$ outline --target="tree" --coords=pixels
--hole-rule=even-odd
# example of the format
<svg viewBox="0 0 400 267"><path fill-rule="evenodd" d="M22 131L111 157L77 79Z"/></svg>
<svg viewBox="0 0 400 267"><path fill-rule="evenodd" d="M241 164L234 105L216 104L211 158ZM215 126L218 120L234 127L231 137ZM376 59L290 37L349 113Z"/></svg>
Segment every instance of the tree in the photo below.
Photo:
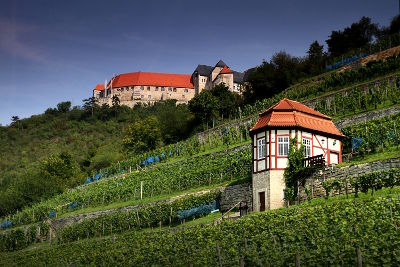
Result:
<svg viewBox="0 0 400 267"><path fill-rule="evenodd" d="M162 138L160 129L159 122L155 116L150 116L141 120L137 120L132 125L128 127L127 133L123 139L123 143L124 147L127 151L132 151L136 153L140 153L148 151L154 149L159 146L162 142Z"/></svg>
<svg viewBox="0 0 400 267"><path fill-rule="evenodd" d="M118 96L117 95L113 95L112 100L112 106L115 107L119 107L120 105L120 100Z"/></svg>
<svg viewBox="0 0 400 267"><path fill-rule="evenodd" d="M392 34L400 33L400 14L396 16L391 20L391 21L389 29L389 33Z"/></svg>
<svg viewBox="0 0 400 267"><path fill-rule="evenodd" d="M160 124L160 129L162 133L164 143L168 144L187 138L192 131L194 122L194 116L189 110L187 104L182 104L176 105L176 100L168 100L164 101L156 102L152 108L153 108Z"/></svg>
<svg viewBox="0 0 400 267"><path fill-rule="evenodd" d="M19 116L12 116L12 120L11 118L12 122L12 123L16 123L20 120Z"/></svg>
<svg viewBox="0 0 400 267"><path fill-rule="evenodd" d="M95 109L97 109L99 107L97 103L97 99L95 97L91 97L87 99L84 99L83 102L83 108L85 111L89 111L91 114L92 117L94 114Z"/></svg>
<svg viewBox="0 0 400 267"><path fill-rule="evenodd" d="M318 41L314 41L310 46L308 51L307 52L307 61L308 73L312 75L317 75L321 73L323 69L324 61L323 45L319 45Z"/></svg>
<svg viewBox="0 0 400 267"><path fill-rule="evenodd" d="M377 35L378 31L378 25L371 23L371 18L363 16L358 22L354 23L350 27L346 27L343 31L333 31L326 42L328 45L328 50L331 56L337 57L342 55L350 51L355 50L371 42L373 37Z"/></svg>
<svg viewBox="0 0 400 267"><path fill-rule="evenodd" d="M68 113L66 112L70 111L71 106L71 102L69 101L64 101L66 102L61 102L57 104L57 108L58 112L63 113Z"/></svg>
<svg viewBox="0 0 400 267"><path fill-rule="evenodd" d="M80 182L79 168L74 160L73 161L72 155L66 152L54 155L51 155L41 163L40 168L40 176L44 179L54 180L60 188L65 188L69 186L75 185Z"/></svg>
<svg viewBox="0 0 400 267"><path fill-rule="evenodd" d="M249 85L244 92L245 103L251 103L257 100L271 97L279 93L302 78L308 75L305 71L305 63L303 59L295 57L283 51L274 54L269 62L263 61L263 63L254 70L249 76L248 81Z"/></svg>
<svg viewBox="0 0 400 267"><path fill-rule="evenodd" d="M218 103L218 111L219 115L223 120L224 116L226 118L234 114L236 111L239 105L238 100L238 95L230 91L228 87L223 83L213 87L211 90L211 94L217 99Z"/></svg>
<svg viewBox="0 0 400 267"><path fill-rule="evenodd" d="M189 101L189 109L195 116L198 119L208 126L209 121L214 121L218 114L219 105L218 100L215 96L213 96L211 91L209 90L204 90L199 94L197 95Z"/></svg>

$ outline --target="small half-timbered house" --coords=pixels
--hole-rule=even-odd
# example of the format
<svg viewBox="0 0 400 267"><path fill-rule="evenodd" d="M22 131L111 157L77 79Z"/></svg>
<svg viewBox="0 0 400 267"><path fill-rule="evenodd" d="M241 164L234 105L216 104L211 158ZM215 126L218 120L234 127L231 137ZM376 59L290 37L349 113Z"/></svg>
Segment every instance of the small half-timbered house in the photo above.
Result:
<svg viewBox="0 0 400 267"><path fill-rule="evenodd" d="M336 164L341 163L342 159L341 148L341 141L343 136L334 124L331 118L317 111L298 102L287 99L283 99L278 103L260 114L258 120L250 132L252 139L252 163L253 211L260 211L279 208L284 206L284 201L285 185L283 173L288 163L288 156L290 141L291 138L296 138L298 147L303 143L305 150L305 158L309 158L322 155L326 164Z"/></svg>

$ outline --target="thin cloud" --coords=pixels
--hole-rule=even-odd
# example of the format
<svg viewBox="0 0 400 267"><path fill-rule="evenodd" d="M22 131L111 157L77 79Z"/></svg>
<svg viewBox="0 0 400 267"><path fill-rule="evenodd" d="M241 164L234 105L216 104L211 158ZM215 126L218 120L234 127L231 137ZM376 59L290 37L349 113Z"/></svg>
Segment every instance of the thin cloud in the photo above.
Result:
<svg viewBox="0 0 400 267"><path fill-rule="evenodd" d="M29 34L37 34L38 28L30 25L26 25L12 21L3 19L0 19L0 50L7 54L27 60L37 62L43 63L47 61L42 52L27 44L22 40L22 36Z"/></svg>

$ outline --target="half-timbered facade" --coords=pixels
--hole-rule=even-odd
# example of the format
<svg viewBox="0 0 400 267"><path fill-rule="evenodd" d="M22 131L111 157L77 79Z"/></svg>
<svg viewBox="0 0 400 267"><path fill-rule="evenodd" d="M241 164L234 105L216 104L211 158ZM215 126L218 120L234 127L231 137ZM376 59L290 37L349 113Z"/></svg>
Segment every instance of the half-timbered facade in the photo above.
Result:
<svg viewBox="0 0 400 267"><path fill-rule="evenodd" d="M288 156L290 139L295 138L298 146L303 144L305 149L305 158L322 155L324 157L326 164L337 164L342 161L341 148L341 141L343 136L333 123L331 118L298 102L287 99L284 99L259 115L258 121L250 131L252 138L252 145L253 163L252 167L253 199L253 210L256 211L279 208L284 205L284 196L285 184L283 174L288 162Z"/></svg>

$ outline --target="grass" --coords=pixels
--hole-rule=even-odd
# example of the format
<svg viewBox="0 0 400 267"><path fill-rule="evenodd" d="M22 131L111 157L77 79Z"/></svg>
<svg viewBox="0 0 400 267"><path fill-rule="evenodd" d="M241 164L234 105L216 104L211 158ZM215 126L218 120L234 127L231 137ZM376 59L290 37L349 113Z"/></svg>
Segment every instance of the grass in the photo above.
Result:
<svg viewBox="0 0 400 267"><path fill-rule="evenodd" d="M375 153L369 154L364 155L366 156L358 156L352 159L351 161L347 162L343 162L337 165L337 167L342 167L356 165L360 164L373 162L378 161L395 158L399 158L400 156L400 150L396 147L388 147L390 148L385 148L385 151L379 151Z"/></svg>

